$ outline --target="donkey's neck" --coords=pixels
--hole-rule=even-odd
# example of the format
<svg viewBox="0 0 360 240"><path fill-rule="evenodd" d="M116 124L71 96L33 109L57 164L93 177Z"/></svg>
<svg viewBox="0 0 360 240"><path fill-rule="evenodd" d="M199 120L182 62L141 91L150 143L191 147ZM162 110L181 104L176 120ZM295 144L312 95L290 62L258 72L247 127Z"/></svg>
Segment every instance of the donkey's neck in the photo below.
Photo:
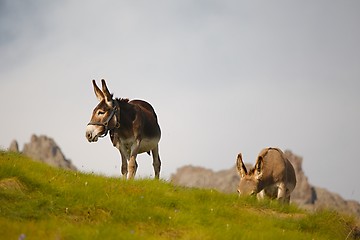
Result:
<svg viewBox="0 0 360 240"><path fill-rule="evenodd" d="M120 99L115 99L117 106L118 104L119 111L119 115L117 116L119 120L118 120L120 124L120 128L125 127L130 127L134 119L135 119L136 113L135 109L133 104L129 103L129 99L118 98Z"/></svg>

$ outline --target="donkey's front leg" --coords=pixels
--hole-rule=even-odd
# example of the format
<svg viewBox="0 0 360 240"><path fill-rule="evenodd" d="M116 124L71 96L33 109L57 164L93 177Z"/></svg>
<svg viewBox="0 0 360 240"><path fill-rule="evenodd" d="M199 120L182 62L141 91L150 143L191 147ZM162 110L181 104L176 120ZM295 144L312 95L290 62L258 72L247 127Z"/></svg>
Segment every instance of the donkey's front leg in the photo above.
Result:
<svg viewBox="0 0 360 240"><path fill-rule="evenodd" d="M129 158L129 154L127 154L127 150L119 143L121 142L116 139L117 140L113 141L115 147L119 150L121 157L122 164L121 167L121 173L124 179L126 180L128 171L128 166L127 159Z"/></svg>
<svg viewBox="0 0 360 240"><path fill-rule="evenodd" d="M126 180L128 172L128 164L127 159L124 153L123 155L121 152L122 167L121 165L121 172L124 180Z"/></svg>
<svg viewBox="0 0 360 240"><path fill-rule="evenodd" d="M256 194L258 200L263 200L264 199L266 194L265 195L265 190L264 189L258 193L257 192L257 196Z"/></svg>
<svg viewBox="0 0 360 240"><path fill-rule="evenodd" d="M133 179L135 176L137 169L138 165L136 161L136 159L139 149L141 140L136 140L136 142L132 145L131 150L131 152L128 167L128 179Z"/></svg>

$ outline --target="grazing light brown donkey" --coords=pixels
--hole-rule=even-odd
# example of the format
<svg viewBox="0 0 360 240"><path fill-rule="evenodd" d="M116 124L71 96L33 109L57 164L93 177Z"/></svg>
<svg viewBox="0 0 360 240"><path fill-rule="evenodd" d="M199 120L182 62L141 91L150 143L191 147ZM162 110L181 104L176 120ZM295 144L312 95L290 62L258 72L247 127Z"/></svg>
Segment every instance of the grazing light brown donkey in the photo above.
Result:
<svg viewBox="0 0 360 240"><path fill-rule="evenodd" d="M240 195L253 195L257 194L258 199L263 197L265 195L273 199L278 198L281 202L289 203L291 193L294 189L296 185L296 180L295 171L292 165L281 150L277 148L264 148L259 154L254 168L249 171L248 172L242 160L242 154L238 153L236 164L238 172L240 176L240 181L238 187L238 191Z"/></svg>
<svg viewBox="0 0 360 240"><path fill-rule="evenodd" d="M161 131L158 123L157 116L152 106L147 102L139 100L118 99L120 98L113 99L113 95L108 90L105 80L101 80L102 84L102 91L97 87L95 80L92 80L95 94L99 101L99 103L93 111L91 119L86 128L86 137L89 142L96 142L99 137L105 137L109 131L111 140L114 146L120 151L122 162L121 172L124 178L128 177L130 179L134 178L138 166L136 160L137 154L147 152L148 154L152 153L155 178L159 179L161 163L159 155L159 149L158 144L161 137Z"/></svg>

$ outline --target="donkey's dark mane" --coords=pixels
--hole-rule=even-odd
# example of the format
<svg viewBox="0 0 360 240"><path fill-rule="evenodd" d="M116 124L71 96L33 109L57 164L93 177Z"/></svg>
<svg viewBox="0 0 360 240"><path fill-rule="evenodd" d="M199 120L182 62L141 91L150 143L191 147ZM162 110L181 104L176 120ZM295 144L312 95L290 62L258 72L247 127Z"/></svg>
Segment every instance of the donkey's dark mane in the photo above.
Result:
<svg viewBox="0 0 360 240"><path fill-rule="evenodd" d="M129 99L127 98L116 98L115 100L119 105L122 109L123 108L127 109L129 107L128 103L129 105Z"/></svg>
<svg viewBox="0 0 360 240"><path fill-rule="evenodd" d="M120 103L128 103L129 101L129 99L127 98L116 98L116 102L117 101Z"/></svg>

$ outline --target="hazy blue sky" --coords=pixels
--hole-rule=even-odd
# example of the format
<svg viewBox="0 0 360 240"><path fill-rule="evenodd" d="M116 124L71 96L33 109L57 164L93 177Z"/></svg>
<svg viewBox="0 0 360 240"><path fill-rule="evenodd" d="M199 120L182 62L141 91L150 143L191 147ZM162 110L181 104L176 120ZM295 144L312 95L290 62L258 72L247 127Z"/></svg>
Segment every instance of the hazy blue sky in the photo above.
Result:
<svg viewBox="0 0 360 240"><path fill-rule="evenodd" d="M160 153L163 165L161 175L166 179L180 167L189 164L210 168L214 170L227 169L234 165L237 153L241 151L246 162L254 163L259 151L264 147L273 146L291 150L304 158L303 167L311 183L339 193L345 198L360 200L359 174L360 122L360 0L273 1L187 0L132 1L31 1L3 0L0 4L0 78L1 130L0 147L7 148L13 139L17 139L21 146L30 140L31 133L45 134L55 139L65 154L80 170L120 176L120 155L107 138L91 144L85 139L85 129L97 100L93 92L91 79L106 79L110 90L118 97L147 99L156 109L163 134L160 144ZM153 175L151 157L140 155L138 176L148 177Z"/></svg>

